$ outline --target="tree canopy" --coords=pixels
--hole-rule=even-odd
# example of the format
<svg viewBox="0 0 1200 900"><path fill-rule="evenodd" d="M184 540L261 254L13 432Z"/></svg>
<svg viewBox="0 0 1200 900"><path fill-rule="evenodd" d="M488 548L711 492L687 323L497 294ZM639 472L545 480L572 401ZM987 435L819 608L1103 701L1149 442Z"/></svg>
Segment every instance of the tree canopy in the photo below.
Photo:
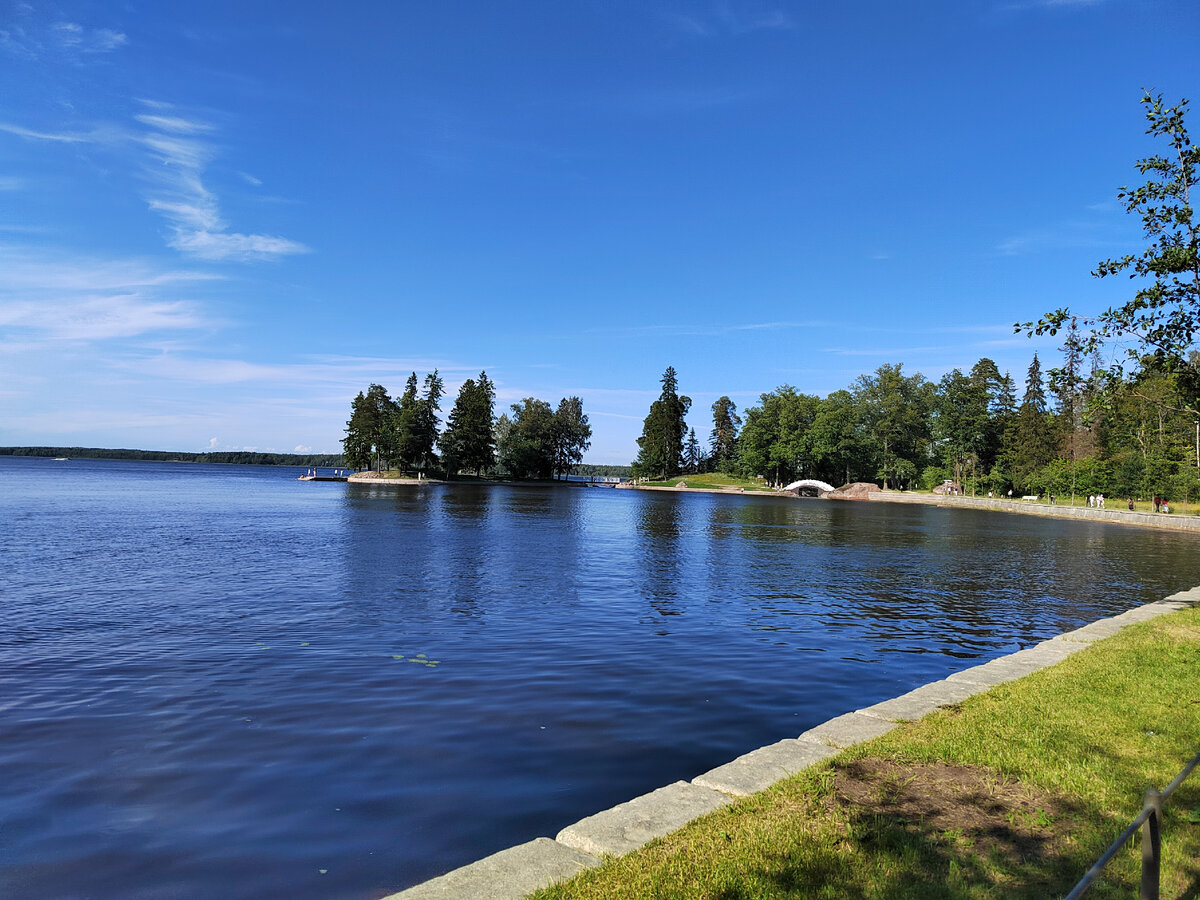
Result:
<svg viewBox="0 0 1200 900"><path fill-rule="evenodd" d="M691 399L678 393L677 374L673 367L668 366L661 379L662 389L658 399L651 404L650 411L644 421L642 435L638 439L639 453L633 465L635 472L640 476L665 478L681 473L687 427L685 419L691 405Z"/></svg>
<svg viewBox="0 0 1200 900"><path fill-rule="evenodd" d="M1187 396L1180 398L1196 412L1200 367L1193 350L1200 323L1200 238L1189 193L1200 181L1200 147L1193 146L1185 122L1188 100L1167 107L1161 94L1146 94L1141 98L1148 126L1145 134L1166 141L1165 153L1138 160L1135 168L1148 179L1138 187L1121 186L1117 195L1128 213L1140 216L1144 236L1150 242L1143 250L1100 262L1093 275L1101 279L1123 273L1139 284L1131 300L1092 316L1078 316L1066 307L1047 314L1037 322L1016 325L1031 335L1054 334L1069 325L1085 329L1078 343L1079 355L1086 357L1110 346L1116 350L1104 372L1108 392L1148 365L1156 372L1186 375Z"/></svg>
<svg viewBox="0 0 1200 900"><path fill-rule="evenodd" d="M477 380L468 378L461 387L453 408L447 417L447 428L437 441L447 474L453 474L461 469L473 470L478 476L495 465L495 441L493 420L495 389L484 370Z"/></svg>

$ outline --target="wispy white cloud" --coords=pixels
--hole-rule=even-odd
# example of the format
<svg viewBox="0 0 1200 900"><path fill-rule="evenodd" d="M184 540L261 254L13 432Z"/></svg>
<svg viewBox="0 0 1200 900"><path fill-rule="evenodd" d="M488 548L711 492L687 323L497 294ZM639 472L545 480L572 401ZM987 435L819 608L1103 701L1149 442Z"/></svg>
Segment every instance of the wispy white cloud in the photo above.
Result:
<svg viewBox="0 0 1200 900"><path fill-rule="evenodd" d="M75 22L58 22L51 26L51 33L61 47L85 53L106 53L118 49L127 43L126 34L105 28L88 28Z"/></svg>
<svg viewBox="0 0 1200 900"><path fill-rule="evenodd" d="M787 12L777 8L752 8L744 3L713 2L702 7L686 11L671 11L664 14L663 19L675 30L689 37L708 38L726 35L737 35L766 30L786 30L794 27L794 22Z"/></svg>
<svg viewBox="0 0 1200 900"><path fill-rule="evenodd" d="M348 399L372 382L382 384L394 394L399 394L409 373L416 372L419 378L436 369L446 382L447 395L451 396L464 379L478 374L479 367L444 360L339 356L306 357L298 361L267 363L235 358L176 353L168 349L128 364L144 375L196 384L221 384L304 385L307 391L333 390Z"/></svg>
<svg viewBox="0 0 1200 900"><path fill-rule="evenodd" d="M176 116L165 116L145 114L135 116L136 121L160 131L182 134L200 134L212 132L214 127L206 123L190 120Z"/></svg>
<svg viewBox="0 0 1200 900"><path fill-rule="evenodd" d="M9 133L27 140L42 141L62 143L87 143L95 140L95 135L91 134L74 132L42 132L7 123L0 122L0 132Z"/></svg>
<svg viewBox="0 0 1200 900"><path fill-rule="evenodd" d="M64 341L90 343L157 333L211 328L214 323L202 314L199 304L172 296L182 284L211 280L213 276L190 271L162 269L140 261L81 259L0 245L0 326L5 327L5 341L41 343Z"/></svg>
<svg viewBox="0 0 1200 900"><path fill-rule="evenodd" d="M114 148L140 147L145 154L141 170L150 187L145 198L149 208L168 222L171 232L167 245L194 258L212 261L244 261L269 260L310 251L304 244L282 236L234 232L221 215L218 197L205 185L204 174L216 154L214 146L202 137L216 131L210 123L176 114L170 104L141 99L142 105L154 111L133 117L144 129L129 131L107 125L87 131L56 131L36 130L0 121L0 131L28 141L70 144L94 144ZM244 180L258 181L246 175Z"/></svg>
<svg viewBox="0 0 1200 900"><path fill-rule="evenodd" d="M1098 250L1120 244L1118 238L1107 223L1096 221L1072 220L1053 225L1032 227L1022 232L1005 237L996 246L996 252L1005 256L1021 255L1068 248L1090 248Z"/></svg>
<svg viewBox="0 0 1200 900"><path fill-rule="evenodd" d="M221 276L196 270L164 268L143 260L131 259L107 259L79 256L42 250L32 250L13 245L0 245L0 295L19 293L36 293L42 296L55 293L91 291L122 291L201 281L221 280Z"/></svg>
<svg viewBox="0 0 1200 900"><path fill-rule="evenodd" d="M150 300L139 294L122 295L98 295L60 300L53 304L29 302L0 302L0 326L16 327L39 333L48 340L90 342L129 337L166 330L195 329L205 322L193 305L182 301L164 302Z"/></svg>
<svg viewBox="0 0 1200 900"><path fill-rule="evenodd" d="M12 20L0 29L0 50L12 56L34 61L49 57L57 61L82 62L87 58L110 53L126 45L129 40L124 33L108 28L95 28L75 22L63 21L44 23L34 20L32 7L18 5Z"/></svg>
<svg viewBox="0 0 1200 900"><path fill-rule="evenodd" d="M221 231L193 230L179 227L170 245L185 253L201 259L217 261L228 260L262 260L309 252L309 247L286 238L266 235L231 233Z"/></svg>
<svg viewBox="0 0 1200 900"><path fill-rule="evenodd" d="M1077 9L1101 5L1109 0L1011 0L1011 2L1004 2L998 5L997 9L1003 12L1017 12L1040 9L1051 10L1064 10Z"/></svg>
<svg viewBox="0 0 1200 900"><path fill-rule="evenodd" d="M146 150L153 164L143 170L152 187L147 197L148 207L164 217L171 227L170 246L192 257L213 261L240 261L267 260L308 252L309 248L298 242L281 236L232 232L221 215L217 196L205 186L204 174L215 153L213 146L200 137L215 130L209 123L175 114L169 106L155 101L141 101L156 113L136 115L136 120L148 129L136 138Z"/></svg>

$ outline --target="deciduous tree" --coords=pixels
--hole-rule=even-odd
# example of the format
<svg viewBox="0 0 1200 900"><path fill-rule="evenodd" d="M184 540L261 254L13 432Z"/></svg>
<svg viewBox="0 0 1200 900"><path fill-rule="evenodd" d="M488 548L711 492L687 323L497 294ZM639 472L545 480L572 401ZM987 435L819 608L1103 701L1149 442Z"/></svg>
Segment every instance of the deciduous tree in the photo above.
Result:
<svg viewBox="0 0 1200 900"><path fill-rule="evenodd" d="M581 463L584 455L590 446L592 431L588 417L584 412L581 399L576 396L568 398L562 398L554 416L553 442L552 456L554 472L565 477L571 473L575 467Z"/></svg>
<svg viewBox="0 0 1200 900"><path fill-rule="evenodd" d="M1188 100L1168 108L1161 96L1147 93L1141 98L1148 124L1146 134L1166 140L1166 152L1139 160L1135 166L1148 181L1136 188L1122 187L1118 194L1127 212L1141 217L1144 236L1151 242L1144 250L1101 262L1092 275L1102 278L1124 273L1140 284L1129 302L1090 317L1079 317L1063 307L1035 322L1015 326L1031 334L1054 334L1075 319L1088 330L1079 347L1085 357L1106 345L1116 345L1125 351L1107 368L1109 391L1130 387L1125 374L1138 372L1149 359L1160 372L1186 374L1192 385L1200 385L1200 369L1191 353L1200 324L1200 236L1189 194L1200 181L1200 148L1192 145L1185 121ZM1187 410L1198 412L1195 388L1184 397Z"/></svg>

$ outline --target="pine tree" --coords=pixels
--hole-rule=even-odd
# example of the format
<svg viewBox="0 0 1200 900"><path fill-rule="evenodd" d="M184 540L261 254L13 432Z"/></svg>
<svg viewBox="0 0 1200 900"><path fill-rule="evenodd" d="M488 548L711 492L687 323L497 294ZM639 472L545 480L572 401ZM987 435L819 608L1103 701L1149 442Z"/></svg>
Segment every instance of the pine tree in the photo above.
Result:
<svg viewBox="0 0 1200 900"><path fill-rule="evenodd" d="M694 428L691 428L685 445L684 456L685 473L689 474L697 474L700 470L704 461L702 452Z"/></svg>
<svg viewBox="0 0 1200 900"><path fill-rule="evenodd" d="M414 450L416 454L418 468L423 469L432 468L437 462L437 457L434 451L438 436L438 432L440 399L444 390L444 384L436 369L426 376L423 385L423 395L417 407L416 428L414 439Z"/></svg>
<svg viewBox="0 0 1200 900"><path fill-rule="evenodd" d="M1011 473L1014 485L1019 489L1026 490L1031 487L1034 474L1055 459L1055 433L1047 407L1046 396L1039 359L1035 353L1028 371L1024 399L1018 411L1014 427L1011 431L1013 438L1009 446Z"/></svg>
<svg viewBox="0 0 1200 900"><path fill-rule="evenodd" d="M478 475L495 464L493 421L494 389L485 372L481 372L479 380L467 379L461 387L454 406L447 419L447 427L438 440L446 474L452 476L461 469L473 469Z"/></svg>
<svg viewBox="0 0 1200 900"><path fill-rule="evenodd" d="M418 396L418 383L416 373L412 372L406 382L405 390L397 403L397 409L393 422L395 433L396 457L401 468L407 472L417 469L422 458L419 433L421 412L421 402Z"/></svg>
<svg viewBox="0 0 1200 900"><path fill-rule="evenodd" d="M725 472L732 466L736 457L738 430L743 423L737 412L737 406L728 396L722 396L712 404L713 428L710 438L711 455L713 467L718 471Z"/></svg>
<svg viewBox="0 0 1200 900"><path fill-rule="evenodd" d="M347 464L356 469L366 468L370 465L373 445L370 433L370 411L368 402L361 390L352 402L352 410L350 419L346 424L346 435L342 441L344 458Z"/></svg>
<svg viewBox="0 0 1200 900"><path fill-rule="evenodd" d="M639 452L634 465L635 472L640 476L665 478L680 473L686 427L685 418L691 404L691 398L678 394L677 376L673 367L668 366L661 379L662 391L658 399L652 403L648 416L644 420L642 436L638 438Z"/></svg>

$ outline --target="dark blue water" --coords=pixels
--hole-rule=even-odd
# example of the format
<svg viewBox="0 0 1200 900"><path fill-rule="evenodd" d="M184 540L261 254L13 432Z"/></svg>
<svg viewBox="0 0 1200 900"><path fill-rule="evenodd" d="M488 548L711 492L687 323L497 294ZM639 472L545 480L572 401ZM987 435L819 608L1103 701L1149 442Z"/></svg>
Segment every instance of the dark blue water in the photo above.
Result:
<svg viewBox="0 0 1200 900"><path fill-rule="evenodd" d="M678 779L684 779L834 716L1200 581L1200 542L1188 535L916 506L572 488L455 486L377 487L295 481L300 470L0 457L0 897L371 897L394 891Z"/></svg>

